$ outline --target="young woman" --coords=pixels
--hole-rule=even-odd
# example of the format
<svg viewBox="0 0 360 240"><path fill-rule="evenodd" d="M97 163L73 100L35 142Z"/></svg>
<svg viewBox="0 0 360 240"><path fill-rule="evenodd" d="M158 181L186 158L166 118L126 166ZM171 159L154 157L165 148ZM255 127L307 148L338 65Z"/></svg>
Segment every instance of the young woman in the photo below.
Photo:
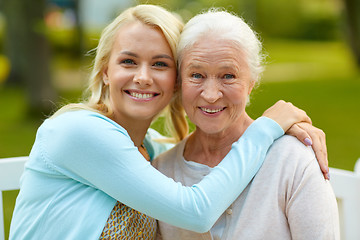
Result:
<svg viewBox="0 0 360 240"><path fill-rule="evenodd" d="M144 140L148 128L153 120L172 98L176 81L176 46L183 24L173 15L160 7L148 5L139 5L123 12L109 25L105 28L100 39L89 84L91 94L87 102L65 106L44 122L39 130L21 181L21 188L16 204L10 230L10 239L133 239L139 237L143 239L153 239L156 231L156 223L155 218L176 226L199 232L207 231L222 213L242 191L259 168L270 145L294 123L311 121L304 112L289 104L276 105L253 123L218 167L201 182L190 187L185 187L160 173L150 165L149 160L153 158L159 145Z"/></svg>

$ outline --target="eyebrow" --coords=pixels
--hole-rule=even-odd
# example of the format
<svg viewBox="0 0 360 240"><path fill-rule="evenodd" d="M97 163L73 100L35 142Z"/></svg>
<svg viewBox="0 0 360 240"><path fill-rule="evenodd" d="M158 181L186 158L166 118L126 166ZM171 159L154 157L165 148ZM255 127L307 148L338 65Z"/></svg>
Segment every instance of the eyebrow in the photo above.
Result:
<svg viewBox="0 0 360 240"><path fill-rule="evenodd" d="M217 68L222 69L232 69L237 68L237 65L235 64L228 64L224 65L221 65ZM199 69L204 68L200 65L195 63L191 63L187 66L185 66L189 69Z"/></svg>
<svg viewBox="0 0 360 240"><path fill-rule="evenodd" d="M201 66L197 64L192 63L186 67L189 69L198 69L203 68Z"/></svg>
<svg viewBox="0 0 360 240"><path fill-rule="evenodd" d="M121 51L120 54L127 55L134 57L140 57L138 55L132 52L128 51Z"/></svg>
<svg viewBox="0 0 360 240"><path fill-rule="evenodd" d="M156 59L165 58L169 59L173 61L173 58L170 56L166 54L161 54L157 55L153 57L152 58L152 59ZM120 54L128 55L134 57L139 58L139 55L130 51L121 51Z"/></svg>
<svg viewBox="0 0 360 240"><path fill-rule="evenodd" d="M154 56L153 59L164 58L166 58L172 60L174 59L170 56L166 54L161 54Z"/></svg>

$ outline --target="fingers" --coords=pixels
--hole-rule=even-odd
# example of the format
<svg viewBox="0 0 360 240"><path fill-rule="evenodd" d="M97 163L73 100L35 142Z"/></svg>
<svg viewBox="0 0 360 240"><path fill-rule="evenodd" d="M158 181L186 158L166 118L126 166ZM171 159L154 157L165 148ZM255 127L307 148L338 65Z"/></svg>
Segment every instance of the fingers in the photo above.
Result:
<svg viewBox="0 0 360 240"><path fill-rule="evenodd" d="M299 110L303 112L302 113L301 117L303 117L303 120L298 123L302 122L307 123L311 125L312 125L312 121L311 119L304 110L299 109Z"/></svg>
<svg viewBox="0 0 360 240"><path fill-rule="evenodd" d="M328 157L326 143L326 136L324 132L320 129L313 126L307 123L298 123L293 127L288 130L290 130L289 134L294 136L296 137L306 145L306 140L301 138L305 136L309 136L312 141L312 145L311 145L313 149L324 177L329 180L330 179L329 172L328 161Z"/></svg>
<svg viewBox="0 0 360 240"><path fill-rule="evenodd" d="M307 116L306 112L296 107L291 103L281 100L277 102L273 105L273 106L266 110L263 115L272 119L276 121L283 129L285 133L293 124L301 122L306 122L310 124L311 124L311 119Z"/></svg>
<svg viewBox="0 0 360 240"><path fill-rule="evenodd" d="M329 174L328 161L328 157L326 143L326 136L324 132L320 129L308 124L301 124L303 123L299 124L300 128L304 129L309 134L313 141L313 143L312 147L318 160L321 169L326 179L330 178Z"/></svg>
<svg viewBox="0 0 360 240"><path fill-rule="evenodd" d="M286 133L287 134L295 137L305 145L307 146L311 146L312 145L312 141L310 135L306 132L307 131L303 129L297 124L293 124Z"/></svg>

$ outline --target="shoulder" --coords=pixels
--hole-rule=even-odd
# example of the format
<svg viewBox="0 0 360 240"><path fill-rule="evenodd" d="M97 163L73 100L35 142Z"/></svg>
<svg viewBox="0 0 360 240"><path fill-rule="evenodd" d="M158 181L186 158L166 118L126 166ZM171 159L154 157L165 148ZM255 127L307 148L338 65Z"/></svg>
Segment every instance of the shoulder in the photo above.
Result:
<svg viewBox="0 0 360 240"><path fill-rule="evenodd" d="M296 138L292 136L286 135L284 135L273 143L269 150L268 155L274 155L274 154L279 156L297 158L305 159L308 161L314 160L315 156L315 155L311 147L306 146Z"/></svg>
<svg viewBox="0 0 360 240"><path fill-rule="evenodd" d="M125 163L125 160L132 160L141 156L131 139L126 130L118 124L110 119L98 113L82 110L67 112L50 119L46 120L38 131L32 152L36 153L37 159L41 159L51 168L73 177L73 172L75 168L81 172L91 171L91 166L98 168L98 163L103 161L103 169L108 168L112 164L116 165L115 162L120 163Z"/></svg>
<svg viewBox="0 0 360 240"><path fill-rule="evenodd" d="M156 157L153 162L153 166L161 171L161 169L165 169L172 168L176 165L176 163L182 159L184 149L186 141L186 137L185 139L176 144L174 147Z"/></svg>
<svg viewBox="0 0 360 240"><path fill-rule="evenodd" d="M318 163L312 148L306 146L294 137L285 135L277 140L270 148L263 164L255 178L257 183L261 184L266 181L268 187L272 186L278 188L278 191L285 199L290 200L291 197L301 189L302 194L314 190L314 188L321 188L326 190L326 185Z"/></svg>
<svg viewBox="0 0 360 240"><path fill-rule="evenodd" d="M288 175L292 177L296 175L302 176L305 170L309 168L313 168L316 172L318 167L316 158L314 153L311 147L306 146L297 139L291 136L285 135L274 142L270 148L268 152L264 163L262 168L271 169L278 172L282 172L283 176Z"/></svg>
<svg viewBox="0 0 360 240"><path fill-rule="evenodd" d="M103 149L118 148L120 143L122 148L129 146L134 146L126 130L121 126L107 117L95 112L84 110L78 110L66 112L56 117L52 118L46 120L39 129L36 138L44 152L47 152L50 157L55 159L60 152L64 153L65 152L72 153L81 151L86 152L92 151L96 149Z"/></svg>
<svg viewBox="0 0 360 240"><path fill-rule="evenodd" d="M53 118L47 119L41 127L41 128L59 136L64 136L69 137L69 136L82 138L94 135L95 134L104 133L104 134L108 131L115 130L124 134L128 135L126 130L122 126L118 124L114 121L99 113L91 111L85 110L75 110L63 113Z"/></svg>
<svg viewBox="0 0 360 240"><path fill-rule="evenodd" d="M75 110L73 111L69 111L61 114L53 118L48 119L47 121L51 122L53 124L61 126L69 126L69 127L73 126L82 128L83 127L87 127L95 125L111 125L117 127L117 128L125 130L124 128L114 121L107 117L99 113L87 110Z"/></svg>

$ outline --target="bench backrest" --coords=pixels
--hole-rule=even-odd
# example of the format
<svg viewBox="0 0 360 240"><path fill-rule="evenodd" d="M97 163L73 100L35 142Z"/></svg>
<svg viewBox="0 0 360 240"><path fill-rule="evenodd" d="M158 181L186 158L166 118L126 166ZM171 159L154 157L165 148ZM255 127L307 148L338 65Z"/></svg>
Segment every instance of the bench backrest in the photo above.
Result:
<svg viewBox="0 0 360 240"><path fill-rule="evenodd" d="M24 165L28 158L29 157L16 157L14 158L6 158L0 159L0 240L4 240L5 238L4 223L4 219L3 202L2 195L3 191L14 190L19 189L19 181L22 174L24 170Z"/></svg>
<svg viewBox="0 0 360 240"><path fill-rule="evenodd" d="M339 211L341 238L341 239L348 240L360 240L360 158L356 163L355 167L354 172L334 168L330 168L330 172L331 178L330 182L332 186L337 199Z"/></svg>

